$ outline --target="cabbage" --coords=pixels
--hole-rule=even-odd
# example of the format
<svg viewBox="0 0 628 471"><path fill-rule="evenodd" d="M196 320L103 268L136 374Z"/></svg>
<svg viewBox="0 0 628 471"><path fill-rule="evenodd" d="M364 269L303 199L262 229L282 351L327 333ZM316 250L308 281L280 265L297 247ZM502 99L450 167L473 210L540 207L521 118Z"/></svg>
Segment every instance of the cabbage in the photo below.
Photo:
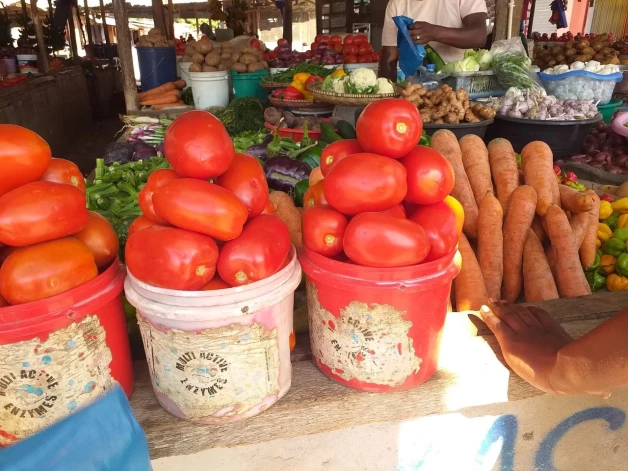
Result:
<svg viewBox="0 0 628 471"><path fill-rule="evenodd" d="M480 70L484 71L486 70L490 70L493 56L491 52L485 49L481 49L477 51L473 50L467 50L465 53L465 58L471 57L479 64Z"/></svg>
<svg viewBox="0 0 628 471"><path fill-rule="evenodd" d="M461 60L451 62L445 65L441 72L445 73L458 72L480 71L480 66L475 59L471 57L468 57Z"/></svg>

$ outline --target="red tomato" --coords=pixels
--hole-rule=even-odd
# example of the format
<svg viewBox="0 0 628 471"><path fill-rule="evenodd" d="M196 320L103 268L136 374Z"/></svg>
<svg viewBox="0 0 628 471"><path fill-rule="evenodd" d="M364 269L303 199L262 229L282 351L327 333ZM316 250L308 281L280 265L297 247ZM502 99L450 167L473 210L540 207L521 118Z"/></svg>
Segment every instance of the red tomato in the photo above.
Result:
<svg viewBox="0 0 628 471"><path fill-rule="evenodd" d="M9 305L7 301L1 296L0 297L0 307L4 307Z"/></svg>
<svg viewBox="0 0 628 471"><path fill-rule="evenodd" d="M323 176L326 176L333 167L340 161L353 154L361 153L362 151L361 147L356 139L349 139L337 141L326 146L322 152L320 162L320 168Z"/></svg>
<svg viewBox="0 0 628 471"><path fill-rule="evenodd" d="M330 44L334 45L336 44L340 44L342 43L342 39L340 36L336 35L332 35L329 39Z"/></svg>
<svg viewBox="0 0 628 471"><path fill-rule="evenodd" d="M357 120L356 129L359 143L365 152L371 152L393 158L400 158L408 154L419 142L423 128L421 116L416 106L408 101L401 99L381 99L368 105Z"/></svg>
<svg viewBox="0 0 628 471"><path fill-rule="evenodd" d="M373 211L383 211L401 203L405 196L407 189L405 168L398 161L373 154L362 153L352 155L337 163L331 172L324 178L324 194L330 206L344 214L350 215Z"/></svg>
<svg viewBox="0 0 628 471"><path fill-rule="evenodd" d="M289 232L286 226L276 215L262 215L248 222L240 236L233 240L226 243L222 248L218 259L217 268L221 278L231 286L240 286L264 279L271 276L281 268L290 250L291 245Z"/></svg>
<svg viewBox="0 0 628 471"><path fill-rule="evenodd" d="M278 46L279 45L281 45L288 44L288 43L287 39L281 38L277 41Z"/></svg>
<svg viewBox="0 0 628 471"><path fill-rule="evenodd" d="M314 56L313 55L312 51L309 50L305 52L304 55L306 59L310 59Z"/></svg>
<svg viewBox="0 0 628 471"><path fill-rule="evenodd" d="M16 247L4 246L0 248L0 268L4 262L8 257L9 255L19 249Z"/></svg>
<svg viewBox="0 0 628 471"><path fill-rule="evenodd" d="M357 58L358 63L370 63L371 59L370 53L369 55L362 55Z"/></svg>
<svg viewBox="0 0 628 471"><path fill-rule="evenodd" d="M234 152L234 145L228 133L220 121L207 111L196 110L184 113L175 119L173 123L166 130L164 142L164 153L171 166L180 176L201 179L207 179L217 177L226 171L232 163Z"/></svg>
<svg viewBox="0 0 628 471"><path fill-rule="evenodd" d="M261 214L275 214L275 210L273 205L271 201L269 200L266 205L264 209Z"/></svg>
<svg viewBox="0 0 628 471"><path fill-rule="evenodd" d="M84 193L74 186L58 183L37 181L24 185L0 197L0 241L7 245L22 247L60 238L71 235L83 229L88 222L88 212Z"/></svg>
<svg viewBox="0 0 628 471"><path fill-rule="evenodd" d="M358 52L358 46L353 44L348 44L344 46L344 54L349 55L357 56Z"/></svg>
<svg viewBox="0 0 628 471"><path fill-rule="evenodd" d="M424 230L430 242L431 249L425 261L432 261L446 255L455 249L460 237L464 220L464 212L462 207L456 199L448 195L443 201L432 205L419 206L410 217L410 219L421 226Z"/></svg>
<svg viewBox="0 0 628 471"><path fill-rule="evenodd" d="M269 192L264 170L262 166L256 158L245 154L236 153L232 164L227 171L215 180L216 184L232 192L247 207L249 218L253 218L261 214L269 200L268 199Z"/></svg>
<svg viewBox="0 0 628 471"><path fill-rule="evenodd" d="M249 45L257 49L259 49L261 45L261 43L258 39L254 38L253 37L250 41Z"/></svg>
<svg viewBox="0 0 628 471"><path fill-rule="evenodd" d="M125 257L128 270L139 280L157 287L179 290L198 290L214 277L218 255L218 247L212 238L203 234L176 228L154 226L144 229L136 233L128 239L125 249Z"/></svg>
<svg viewBox="0 0 628 471"><path fill-rule="evenodd" d="M218 274L215 274L213 278L200 289L202 291L218 290L231 288L232 287L222 280Z"/></svg>
<svg viewBox="0 0 628 471"><path fill-rule="evenodd" d="M64 159L52 158L45 173L40 180L73 185L83 192L85 191L85 180L77 165L72 162Z"/></svg>
<svg viewBox="0 0 628 471"><path fill-rule="evenodd" d="M343 41L345 45L346 44L352 44L354 40L354 36L350 34L345 36Z"/></svg>
<svg viewBox="0 0 628 471"><path fill-rule="evenodd" d="M351 54L346 56L345 55L344 62L348 64L354 64L358 62L358 60L356 56Z"/></svg>
<svg viewBox="0 0 628 471"><path fill-rule="evenodd" d="M347 227L344 237L344 250L349 259L360 265L381 268L397 267L415 265L421 263L430 252L430 243L423 229L417 224L411 221L380 213L362 213L352 218Z"/></svg>
<svg viewBox="0 0 628 471"><path fill-rule="evenodd" d="M140 231L148 227L158 226L161 227L169 227L167 224L154 221L149 218L145 216L139 216L131 223L128 230L128 234L127 238Z"/></svg>
<svg viewBox="0 0 628 471"><path fill-rule="evenodd" d="M173 226L208 235L223 241L231 240L239 236L248 217L248 211L245 205L231 192L217 185L201 180L181 178L170 181L156 191L153 196L153 203L156 214L161 218Z"/></svg>
<svg viewBox="0 0 628 471"><path fill-rule="evenodd" d="M309 188L304 194L303 201L303 207L305 208L316 207L314 206L322 207L329 206L324 194L324 185L323 180L321 180Z"/></svg>
<svg viewBox="0 0 628 471"><path fill-rule="evenodd" d="M310 207L303 212L302 223L303 243L308 249L327 257L333 257L343 252L343 238L348 222L347 217L339 212L331 208L314 207Z"/></svg>
<svg viewBox="0 0 628 471"><path fill-rule="evenodd" d="M2 175L0 179L0 196L25 184L39 180L44 174L51 159L51 151L49 146L39 135L28 129L12 124L0 124L0 167Z"/></svg>
<svg viewBox="0 0 628 471"><path fill-rule="evenodd" d="M366 35L362 34L358 34L354 36L353 43L356 44L360 45L358 44L368 43L368 39Z"/></svg>
<svg viewBox="0 0 628 471"><path fill-rule="evenodd" d="M153 205L153 195L156 190L170 181L181 178L174 170L168 169L159 169L152 172L148 178L147 182L138 195L138 204L144 216L156 222L165 223L162 219L158 217L155 213Z"/></svg>
<svg viewBox="0 0 628 471"><path fill-rule="evenodd" d="M371 45L368 43L360 43L358 49L358 54L361 56L369 56L369 60L371 54L373 50Z"/></svg>
<svg viewBox="0 0 628 471"><path fill-rule="evenodd" d="M311 43L311 51L315 51L317 48L319 43L315 41L316 42Z"/></svg>
<svg viewBox="0 0 628 471"><path fill-rule="evenodd" d="M422 146L418 146L413 149L404 157L400 161L404 166L407 172L407 182L408 192L405 199L413 203L426 205L430 204L434 204L443 200L453 189L455 177L453 168L447 159L437 151L428 147Z"/></svg>
<svg viewBox="0 0 628 471"><path fill-rule="evenodd" d="M72 237L67 237L34 245L16 250L4 262L0 271L0 294L11 304L21 304L35 301L53 296L62 293L87 282L98 276L98 270L91 252L83 243Z"/></svg>
<svg viewBox="0 0 628 471"><path fill-rule="evenodd" d="M326 35L320 34L322 35L316 35L315 40L315 42L319 42L317 43L324 42L322 41L328 42L330 38L328 37L330 36Z"/></svg>
<svg viewBox="0 0 628 471"><path fill-rule="evenodd" d="M379 212L385 214L401 219L406 219L406 212L403 205L399 204L387 210Z"/></svg>
<svg viewBox="0 0 628 471"><path fill-rule="evenodd" d="M371 58L372 62L377 62L377 64L380 60L380 56L381 57L379 53L375 52L374 51L371 55Z"/></svg>
<svg viewBox="0 0 628 471"><path fill-rule="evenodd" d="M119 243L118 238L116 233L112 226L106 218L95 212L89 211L87 225L80 231L73 235L73 237L84 243L87 248L92 252L96 265L100 271L106 268L118 257Z"/></svg>
<svg viewBox="0 0 628 471"><path fill-rule="evenodd" d="M337 43L332 45L334 51L338 53L342 53L343 51L343 45L339 43Z"/></svg>

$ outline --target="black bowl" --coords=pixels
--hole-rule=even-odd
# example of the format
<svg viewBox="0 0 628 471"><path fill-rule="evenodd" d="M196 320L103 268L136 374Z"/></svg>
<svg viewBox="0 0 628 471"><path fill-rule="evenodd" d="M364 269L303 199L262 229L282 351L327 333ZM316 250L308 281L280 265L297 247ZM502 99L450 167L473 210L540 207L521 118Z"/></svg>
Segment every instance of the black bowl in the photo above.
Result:
<svg viewBox="0 0 628 471"><path fill-rule="evenodd" d="M460 140L463 136L472 134L484 139L488 127L495 121L491 118L490 120L486 120L475 123L444 124L423 123L423 128L429 136L433 135L438 129L446 129L450 131Z"/></svg>

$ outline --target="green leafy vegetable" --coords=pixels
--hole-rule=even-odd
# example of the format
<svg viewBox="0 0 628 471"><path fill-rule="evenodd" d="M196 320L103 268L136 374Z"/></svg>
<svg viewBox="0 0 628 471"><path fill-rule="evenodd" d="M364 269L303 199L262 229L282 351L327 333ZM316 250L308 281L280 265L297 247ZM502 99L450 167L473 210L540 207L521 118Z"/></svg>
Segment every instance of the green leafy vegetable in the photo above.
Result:
<svg viewBox="0 0 628 471"><path fill-rule="evenodd" d="M251 131L258 132L264 128L264 106L259 99L251 97L246 97L242 98L236 98L225 108L212 108L208 110L218 118L223 124L231 136L235 136L245 131Z"/></svg>
<svg viewBox="0 0 628 471"><path fill-rule="evenodd" d="M263 78L261 80L262 82L281 83L291 83L294 75L298 73L308 73L322 77L326 77L332 74L337 68L327 68L322 65L311 64L306 62L299 65Z"/></svg>
<svg viewBox="0 0 628 471"><path fill-rule="evenodd" d="M490 70L491 68L493 56L489 50L481 49L477 51L472 49L465 51L465 57L469 57L473 59L479 66L479 70L482 71Z"/></svg>
<svg viewBox="0 0 628 471"><path fill-rule="evenodd" d="M494 56L492 62L493 68L497 74L497 77L502 86L506 89L513 87L523 90L530 89L536 89L540 88L539 84L530 77L530 72L531 60L525 54L505 53L501 53Z"/></svg>
<svg viewBox="0 0 628 471"><path fill-rule="evenodd" d="M258 131L245 131L237 135L233 139L234 146L236 152L240 153L244 153L251 146L263 143L264 138L268 135L268 131L265 129Z"/></svg>

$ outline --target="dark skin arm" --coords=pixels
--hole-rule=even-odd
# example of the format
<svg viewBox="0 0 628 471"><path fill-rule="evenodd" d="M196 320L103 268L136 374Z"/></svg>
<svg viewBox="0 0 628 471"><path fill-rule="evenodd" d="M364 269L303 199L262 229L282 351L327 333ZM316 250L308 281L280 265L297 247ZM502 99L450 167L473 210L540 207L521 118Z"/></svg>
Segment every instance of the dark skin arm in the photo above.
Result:
<svg viewBox="0 0 628 471"><path fill-rule="evenodd" d="M397 72L398 52L398 48L393 46L383 46L381 50L381 54L379 68L379 76L391 80L394 84L397 80Z"/></svg>

